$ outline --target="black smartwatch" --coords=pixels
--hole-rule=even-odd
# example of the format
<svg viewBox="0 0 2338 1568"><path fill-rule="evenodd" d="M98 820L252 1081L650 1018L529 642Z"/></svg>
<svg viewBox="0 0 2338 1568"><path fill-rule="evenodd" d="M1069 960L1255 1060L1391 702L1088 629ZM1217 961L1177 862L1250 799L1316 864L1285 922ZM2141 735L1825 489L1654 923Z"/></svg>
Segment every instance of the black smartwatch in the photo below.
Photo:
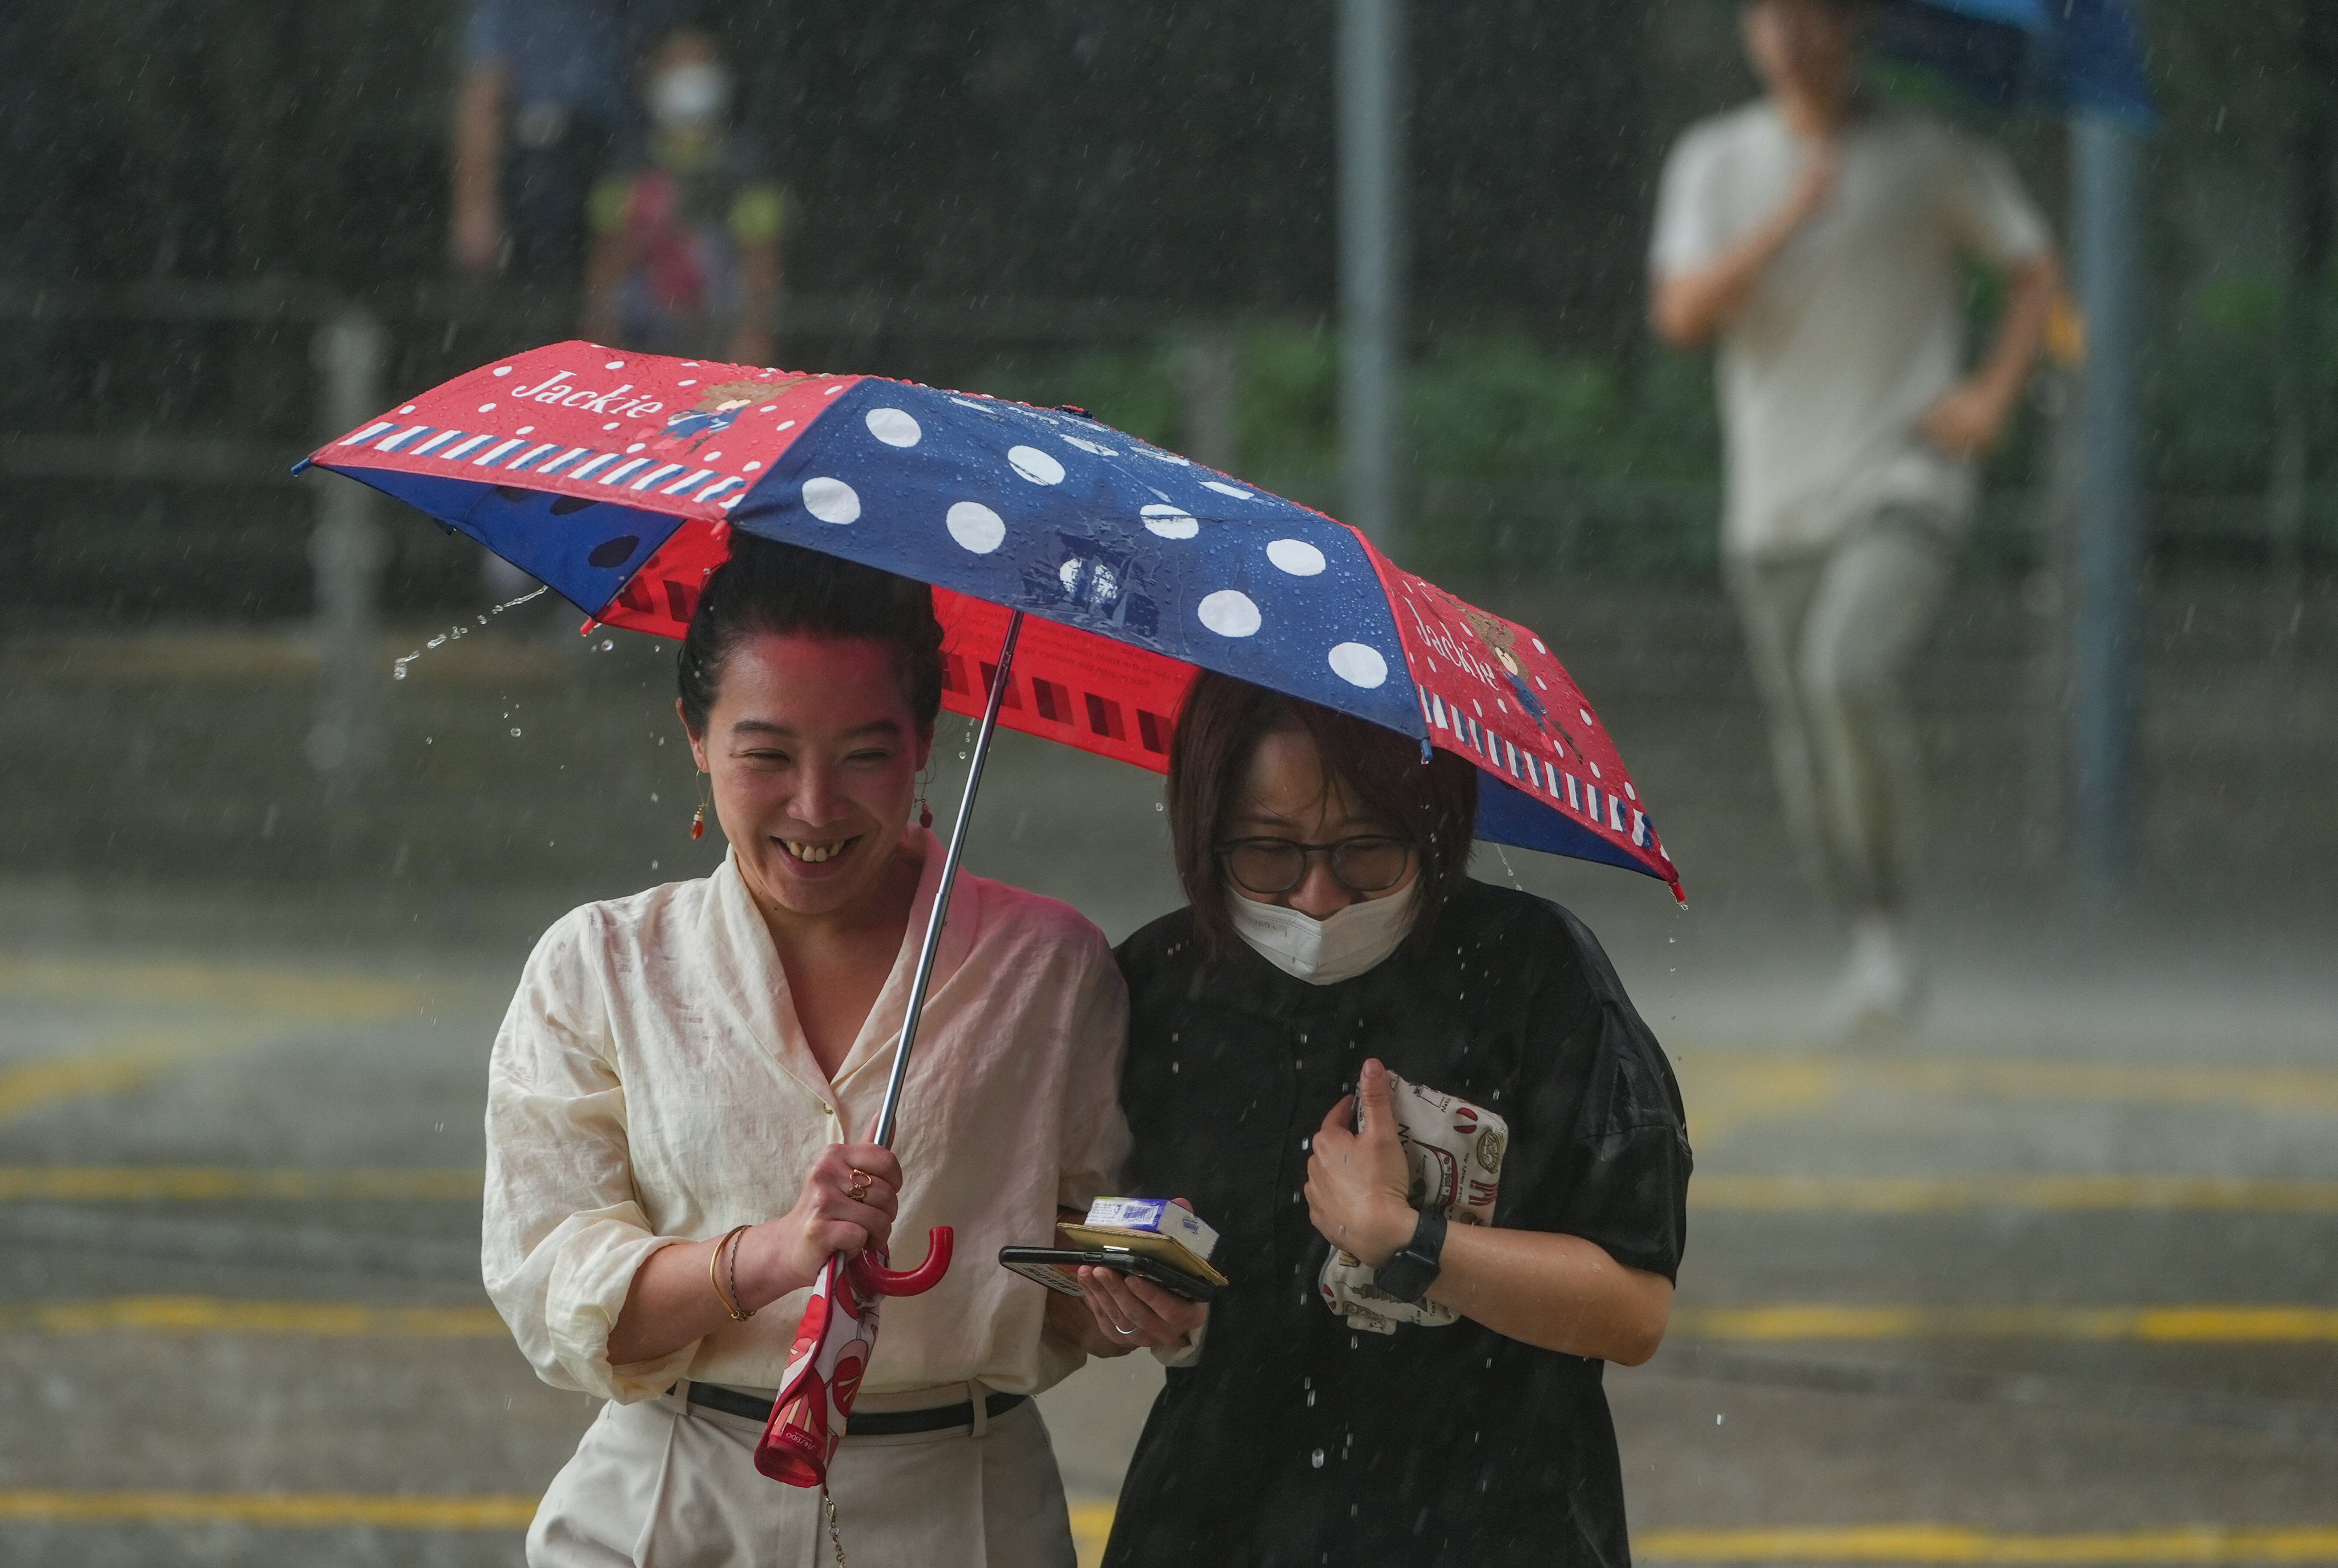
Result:
<svg viewBox="0 0 2338 1568"><path fill-rule="evenodd" d="M1441 1269L1441 1251L1449 1223L1441 1212L1421 1211L1410 1240L1374 1271L1374 1287L1382 1293L1406 1304L1418 1304L1437 1279Z"/></svg>

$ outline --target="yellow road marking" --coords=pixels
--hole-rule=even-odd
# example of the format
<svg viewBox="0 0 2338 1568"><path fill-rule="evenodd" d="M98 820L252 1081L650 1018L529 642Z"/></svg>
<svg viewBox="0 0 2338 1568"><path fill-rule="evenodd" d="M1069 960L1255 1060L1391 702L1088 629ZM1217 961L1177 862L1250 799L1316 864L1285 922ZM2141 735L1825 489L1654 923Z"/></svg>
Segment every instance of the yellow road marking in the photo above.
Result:
<svg viewBox="0 0 2338 1568"><path fill-rule="evenodd" d="M1864 1306L1826 1303L1790 1303L1751 1307L1683 1307L1673 1313L1672 1331L1688 1338L1759 1341L2027 1338L2167 1344L2338 1344L2338 1308L2279 1305L2201 1305L2135 1308ZM489 1308L450 1306L385 1307L360 1304L157 1296L0 1307L0 1328L62 1335L123 1331L186 1334L501 1338L507 1330Z"/></svg>
<svg viewBox="0 0 2338 1568"><path fill-rule="evenodd" d="M1719 1563L1782 1563L1797 1562L2057 1565L2171 1563L2314 1563L2338 1562L2338 1527L2321 1525L2257 1528L2182 1525L2113 1534L2009 1534L1931 1524L1746 1530L1656 1530L1637 1534L1631 1544L1635 1558L1655 1561Z"/></svg>
<svg viewBox="0 0 2338 1568"><path fill-rule="evenodd" d="M1744 1307L1689 1307L1675 1310L1671 1329L1691 1338L1757 1341L1900 1339L1968 1338L2030 1338L2170 1344L2270 1344L2338 1343L2338 1309L2301 1306L2202 1305L2144 1308L1862 1306L1812 1303Z"/></svg>
<svg viewBox="0 0 2338 1568"><path fill-rule="evenodd" d="M496 1312L486 1307L379 1307L350 1303L245 1300L216 1298L157 1296L0 1307L0 1329L28 1329L55 1335L134 1331L171 1334L339 1337L454 1338L503 1338L509 1332Z"/></svg>
<svg viewBox="0 0 2338 1568"><path fill-rule="evenodd" d="M1834 1212L1912 1214L1999 1209L2092 1211L2121 1210L2338 1214L2338 1181L2286 1181L2177 1175L1979 1175L1944 1178L1832 1177L1705 1174L1691 1183L1690 1204L1697 1210L1731 1212ZM0 1201L476 1200L483 1191L483 1174L476 1169L251 1169L204 1166L0 1166Z"/></svg>
<svg viewBox="0 0 2338 1568"><path fill-rule="evenodd" d="M21 956L0 958L0 995L39 1001L205 1006L322 1021L356 1021L395 1016L412 1010L420 999L420 988L410 983L355 975L309 972L257 966L173 961L97 960Z"/></svg>
<svg viewBox="0 0 2338 1568"><path fill-rule="evenodd" d="M0 1201L226 1200L253 1199L300 1200L476 1200L483 1191L483 1173L474 1169L248 1170L226 1167L0 1166Z"/></svg>
<svg viewBox="0 0 2338 1568"><path fill-rule="evenodd" d="M1829 1103L1842 1092L1842 1061L1827 1057L1699 1053L1680 1060L1692 1143L1724 1134L1744 1122L1791 1115Z"/></svg>
<svg viewBox="0 0 2338 1568"><path fill-rule="evenodd" d="M1746 1175L1699 1175L1690 1185L1691 1207L1721 1211L1922 1213L1998 1208L2052 1210L2170 1210L2338 1214L2338 1181L2264 1180L2174 1175L1983 1175L1943 1178L1846 1178ZM0 1193L6 1191L5 1172L0 1172Z"/></svg>
<svg viewBox="0 0 2338 1568"><path fill-rule="evenodd" d="M315 1493L299 1494L231 1494L173 1491L0 1489L0 1522L44 1524L231 1524L313 1528L361 1526L389 1529L522 1531L533 1518L538 1499L523 1495L435 1496Z"/></svg>
<svg viewBox="0 0 2338 1568"><path fill-rule="evenodd" d="M1678 1063L1689 1112L1691 1141L1721 1136L1751 1121L1772 1120L1824 1108L1852 1091L1988 1099L2065 1100L2114 1103L2237 1106L2269 1113L2338 1115L2338 1072L2313 1068L2169 1065L1936 1058L1886 1062L1812 1054L1689 1051L1680 1053Z"/></svg>
<svg viewBox="0 0 2338 1568"><path fill-rule="evenodd" d="M1887 1085L1926 1093L1979 1095L1995 1098L2056 1098L2132 1103L2178 1104L2237 1104L2272 1112L2318 1114L2338 1113L2338 1073L2313 1068L2217 1067L1937 1059L1898 1063L1862 1063L1860 1075Z"/></svg>
<svg viewBox="0 0 2338 1568"><path fill-rule="evenodd" d="M74 1054L0 1067L0 1121L9 1120L61 1101L125 1092L196 1057L225 1050L260 1044L270 1037L247 1027L189 1024L129 1031L113 1034Z"/></svg>
<svg viewBox="0 0 2338 1568"><path fill-rule="evenodd" d="M166 1006L181 1016L172 1023L130 1029L94 1040L65 1054L0 1066L0 1122L64 1101L126 1092L201 1054L274 1044L289 1024L375 1022L413 1014L423 994L416 985L362 976L192 963L0 957L0 996L20 1001ZM188 1008L229 1013L233 1018L184 1019Z"/></svg>
<svg viewBox="0 0 2338 1568"><path fill-rule="evenodd" d="M2014 1534L1930 1524L1837 1527L1646 1531L1633 1539L1634 1555L1644 1560L1717 1563L1833 1562L2030 1565L2290 1563L2338 1563L2338 1525L2246 1528L2188 1525L2101 1534ZM319 1493L215 1493L152 1490L0 1489L0 1524L228 1524L300 1528L363 1527L418 1530L523 1531L533 1518L539 1500L517 1494L466 1496ZM1115 1504L1101 1501L1073 1505L1070 1521L1083 1565L1091 1563L1109 1532Z"/></svg>
<svg viewBox="0 0 2338 1568"><path fill-rule="evenodd" d="M1069 1505L1070 1525L1080 1568L1098 1568L1117 1507L1113 1500L1075 1502Z"/></svg>

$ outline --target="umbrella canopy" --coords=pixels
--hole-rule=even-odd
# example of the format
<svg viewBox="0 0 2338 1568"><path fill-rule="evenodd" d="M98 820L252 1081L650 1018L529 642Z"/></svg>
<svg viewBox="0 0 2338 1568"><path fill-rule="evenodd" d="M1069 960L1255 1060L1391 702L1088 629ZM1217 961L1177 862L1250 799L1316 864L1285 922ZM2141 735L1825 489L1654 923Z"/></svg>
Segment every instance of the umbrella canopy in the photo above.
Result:
<svg viewBox="0 0 2338 1568"><path fill-rule="evenodd" d="M479 368L330 442L310 459L410 503L538 577L600 622L679 637L735 527L933 583L946 633L946 705L979 713L1011 612L1030 616L997 718L1007 726L1163 771L1174 717L1198 667L1215 670L1362 718L1469 760L1479 769L1481 838L1625 867L1679 887L1679 877L1603 724L1547 644L1528 629L1468 604L1390 562L1352 528L1093 420L1077 409L1048 409L873 377L802 374L629 353L569 341Z"/></svg>
<svg viewBox="0 0 2338 1568"><path fill-rule="evenodd" d="M1940 72L1988 103L2003 109L2029 105L2097 113L2137 122L2149 122L2154 112L2143 63L2140 32L2132 0L1897 0L1883 14L1878 44L1890 54Z"/></svg>

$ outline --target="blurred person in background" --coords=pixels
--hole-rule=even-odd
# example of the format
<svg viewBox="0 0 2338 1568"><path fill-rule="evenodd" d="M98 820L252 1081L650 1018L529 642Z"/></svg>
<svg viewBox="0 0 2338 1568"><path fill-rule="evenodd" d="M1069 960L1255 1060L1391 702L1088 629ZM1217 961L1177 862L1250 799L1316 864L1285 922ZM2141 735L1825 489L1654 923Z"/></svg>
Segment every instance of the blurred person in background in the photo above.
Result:
<svg viewBox="0 0 2338 1568"><path fill-rule="evenodd" d="M584 335L596 341L647 351L761 365L770 360L780 278L784 197L746 141L729 132L732 80L711 35L685 26L662 39L643 75L643 96L648 124L634 151L594 189L590 205L594 240L587 270Z"/></svg>
<svg viewBox="0 0 2338 1568"><path fill-rule="evenodd" d="M1908 1024L1921 1008L1924 975L1906 926L1918 859L1920 757L1902 681L1907 664L1936 619L1974 505L1977 459L1999 440L2018 406L2060 285L2048 226L2001 153L1939 119L1869 101L1856 78L1874 6L1863 0L1745 0L1741 14L1745 51L1766 92L1758 101L1692 127L1675 146L1663 174L1652 250L1654 329L1675 348L1720 342L1718 377L1726 440L1725 568L1769 720L1777 776L1791 830L1806 863L1852 926L1852 955L1829 1008L1832 1024L1852 1032ZM1977 262L2002 277L2006 296L1992 340L1976 368L1965 369L1967 264Z"/></svg>
<svg viewBox="0 0 2338 1568"><path fill-rule="evenodd" d="M664 8L635 0L472 0L464 26L453 142L450 254L458 271L479 279L506 274L532 286L574 288L581 273L586 248L585 211L589 193L639 118L631 83L632 66L663 22Z"/></svg>
<svg viewBox="0 0 2338 1568"><path fill-rule="evenodd" d="M1118 949L1131 1014L1120 1100L1133 1137L1127 1191L1190 1202L1221 1234L1212 1258L1229 1279L1206 1308L1105 1268L1082 1269L1092 1355L1150 1348L1171 1368L1132 1459L1104 1561L1107 1568L1214 1568L1220 1564L1621 1564L1629 1561L1622 1469L1603 1385L1603 1362L1644 1363L1664 1338L1684 1243L1691 1155L1675 1074L1590 931L1557 905L1468 877L1478 785L1472 765L1362 720L1205 671L1192 686L1174 740L1166 795L1176 864L1190 906L1149 925Z"/></svg>

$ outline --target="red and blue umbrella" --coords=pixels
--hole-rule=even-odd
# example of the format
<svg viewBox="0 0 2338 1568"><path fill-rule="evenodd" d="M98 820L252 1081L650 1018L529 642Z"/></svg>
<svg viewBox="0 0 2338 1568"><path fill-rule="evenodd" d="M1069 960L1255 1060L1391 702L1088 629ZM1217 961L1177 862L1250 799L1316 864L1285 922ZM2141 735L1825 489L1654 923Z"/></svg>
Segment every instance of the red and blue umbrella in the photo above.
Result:
<svg viewBox="0 0 2338 1568"><path fill-rule="evenodd" d="M1470 760L1479 771L1479 838L1623 867L1681 885L1616 750L1576 684L1539 637L1397 567L1352 528L1086 416L873 377L814 375L647 356L574 341L531 351L460 377L325 446L309 460L403 499L535 575L601 623L679 638L737 529L932 583L945 633L945 705L982 717L873 1140L889 1142L982 770L999 724L1163 771L1184 695L1202 667L1347 712ZM950 1234L938 1228L921 1268L896 1274L882 1256L830 1259L813 1291L755 1458L759 1469L793 1485L822 1485L875 1341L881 1297L927 1289L948 1265Z"/></svg>
<svg viewBox="0 0 2338 1568"><path fill-rule="evenodd" d="M409 503L539 578L601 623L679 637L734 527L933 583L946 632L946 705L979 714L1010 613L1028 615L999 720L1012 728L1160 771L1165 768L1174 720L1197 668L1209 668L1341 710L1468 759L1480 769L1479 836L1487 840L1618 866L1680 884L1617 750L1577 685L1540 637L1395 566L1354 529L1085 416L874 377L800 374L629 353L574 341L524 353L460 377L325 446L310 460Z"/></svg>

